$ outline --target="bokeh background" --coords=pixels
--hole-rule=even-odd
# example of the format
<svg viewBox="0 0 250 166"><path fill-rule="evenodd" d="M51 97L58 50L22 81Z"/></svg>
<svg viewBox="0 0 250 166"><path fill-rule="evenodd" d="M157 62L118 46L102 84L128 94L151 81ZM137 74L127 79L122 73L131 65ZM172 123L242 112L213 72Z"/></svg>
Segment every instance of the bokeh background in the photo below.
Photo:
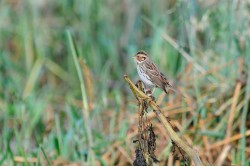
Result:
<svg viewBox="0 0 250 166"><path fill-rule="evenodd" d="M0 5L0 139L0 165L108 165L132 165L135 155L136 144L132 143L137 137L137 103L123 77L125 73L135 82L138 78L135 65L131 57L139 50L144 50L148 52L153 60L169 78L170 82L187 96L187 101L173 93L166 96L158 89L154 93L166 116L170 118L183 140L196 150L205 164L226 165L250 165L250 127L249 104L250 83L249 79L250 61L250 0L214 0L208 1L196 0L144 1L122 0L109 0L105 1L97 0L35 0L1 0ZM180 165L181 161L175 159L171 151L171 142L163 127L152 112L148 109L148 117L153 124L157 137L156 157L161 161L158 165Z"/></svg>

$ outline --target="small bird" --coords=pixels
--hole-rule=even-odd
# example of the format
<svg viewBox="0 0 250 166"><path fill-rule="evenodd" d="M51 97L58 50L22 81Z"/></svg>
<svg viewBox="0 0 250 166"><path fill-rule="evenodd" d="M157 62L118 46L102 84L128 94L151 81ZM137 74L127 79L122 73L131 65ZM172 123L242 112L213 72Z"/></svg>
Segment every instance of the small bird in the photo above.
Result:
<svg viewBox="0 0 250 166"><path fill-rule="evenodd" d="M140 51L133 57L136 62L137 66L137 71L140 78L144 85L145 90L146 94L150 91L151 91L152 88L157 87L161 88L165 93L168 93L168 89L170 89L174 91L175 92L180 93L172 87L165 76L164 75L152 61L149 57L147 53L144 51Z"/></svg>

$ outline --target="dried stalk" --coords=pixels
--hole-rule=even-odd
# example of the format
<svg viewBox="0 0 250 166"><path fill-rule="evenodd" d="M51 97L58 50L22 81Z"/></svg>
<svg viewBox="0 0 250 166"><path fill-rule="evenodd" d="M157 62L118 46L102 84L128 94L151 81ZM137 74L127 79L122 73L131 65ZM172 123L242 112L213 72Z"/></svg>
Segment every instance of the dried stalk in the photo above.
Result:
<svg viewBox="0 0 250 166"><path fill-rule="evenodd" d="M172 141L184 151L193 161L195 165L196 166L201 166L203 165L196 151L194 150L190 147L182 140L180 138L177 134L172 128L170 124L163 114L161 110L157 104L149 97L134 85L132 81L129 79L127 75L124 75L125 80L127 81L132 91L136 98L137 99L139 98L145 100L149 106L153 109L154 112L157 116L160 121L161 121L167 132Z"/></svg>

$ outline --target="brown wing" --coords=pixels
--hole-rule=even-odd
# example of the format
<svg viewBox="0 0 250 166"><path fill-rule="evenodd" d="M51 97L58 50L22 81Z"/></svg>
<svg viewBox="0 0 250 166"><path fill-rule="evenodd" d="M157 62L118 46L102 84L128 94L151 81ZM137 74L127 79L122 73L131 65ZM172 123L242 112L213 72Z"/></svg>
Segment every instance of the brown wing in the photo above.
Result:
<svg viewBox="0 0 250 166"><path fill-rule="evenodd" d="M165 86L172 87L163 73L159 73L161 74L161 80L164 82Z"/></svg>
<svg viewBox="0 0 250 166"><path fill-rule="evenodd" d="M170 84L167 80L167 78L163 75L165 74L161 73L161 77L165 85L165 88L164 86L165 89L164 90L167 94L168 92L167 93L168 89L170 89L176 93L181 95L181 96L185 98L185 97L180 91L176 89L171 85Z"/></svg>
<svg viewBox="0 0 250 166"><path fill-rule="evenodd" d="M146 73L150 78L153 83L157 86L162 89L166 92L165 86L165 82L167 82L162 78L162 74L154 63L151 62L151 60L149 60L145 62L144 65Z"/></svg>
<svg viewBox="0 0 250 166"><path fill-rule="evenodd" d="M180 91L175 89L168 81L164 74L160 72L156 65L149 59L148 60L144 62L143 66L144 70L154 84L158 87L165 91L165 93L168 93L168 89L170 89L176 93L180 94L185 98Z"/></svg>
<svg viewBox="0 0 250 166"><path fill-rule="evenodd" d="M156 65L150 60L149 59L145 61L144 66L146 68L146 72L147 71L156 76L159 76L160 74L160 72Z"/></svg>

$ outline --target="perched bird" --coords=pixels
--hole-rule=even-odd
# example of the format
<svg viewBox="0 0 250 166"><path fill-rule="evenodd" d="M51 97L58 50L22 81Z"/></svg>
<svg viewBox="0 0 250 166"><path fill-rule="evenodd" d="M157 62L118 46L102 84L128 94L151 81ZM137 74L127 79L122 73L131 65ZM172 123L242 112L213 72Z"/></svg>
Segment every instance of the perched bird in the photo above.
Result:
<svg viewBox="0 0 250 166"><path fill-rule="evenodd" d="M168 89L170 89L174 91L175 92L180 93L172 87L163 73L162 74L156 65L155 65L149 57L147 53L143 51L140 51L133 57L136 62L137 67L137 71L140 78L144 85L145 90L146 94L149 90L150 92L152 88L156 87L160 88L166 93L168 93Z"/></svg>

